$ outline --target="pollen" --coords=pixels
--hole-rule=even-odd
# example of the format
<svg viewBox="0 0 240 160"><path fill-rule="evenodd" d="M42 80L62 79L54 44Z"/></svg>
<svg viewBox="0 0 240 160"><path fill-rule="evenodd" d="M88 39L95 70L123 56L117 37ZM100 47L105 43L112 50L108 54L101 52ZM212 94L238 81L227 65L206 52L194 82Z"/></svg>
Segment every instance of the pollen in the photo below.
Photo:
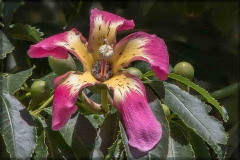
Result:
<svg viewBox="0 0 240 160"><path fill-rule="evenodd" d="M94 65L92 71L93 76L98 80L102 82L106 81L107 80L112 77L113 73L112 71L112 67L110 63L105 60L100 60L102 61L97 61Z"/></svg>

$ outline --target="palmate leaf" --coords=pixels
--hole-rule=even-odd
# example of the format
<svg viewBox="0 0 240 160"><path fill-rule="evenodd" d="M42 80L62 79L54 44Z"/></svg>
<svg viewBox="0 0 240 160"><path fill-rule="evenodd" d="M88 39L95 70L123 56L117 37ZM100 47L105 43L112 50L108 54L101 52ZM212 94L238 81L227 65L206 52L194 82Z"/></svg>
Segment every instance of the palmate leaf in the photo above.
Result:
<svg viewBox="0 0 240 160"><path fill-rule="evenodd" d="M220 105L217 100L212 97L206 90L197 85L186 78L185 78L180 75L175 74L173 73L169 73L168 77L181 82L190 87L199 93L211 104L216 107L216 108L221 114L225 122L227 121L229 117L228 118L227 112L225 108L221 106Z"/></svg>
<svg viewBox="0 0 240 160"><path fill-rule="evenodd" d="M0 84L2 85L1 92L9 93L10 95L14 95L15 92L20 89L20 88L24 83L32 74L32 72L35 67L35 66L27 70L20 72L19 72L15 74L4 75L0 75Z"/></svg>
<svg viewBox="0 0 240 160"><path fill-rule="evenodd" d="M167 156L168 152L167 147L168 149L169 137L169 125L161 105L158 99L157 99L150 103L149 104L155 116L161 124L162 126L162 131L163 131L161 140L160 141L156 147L145 156L139 159L165 159ZM123 142L123 143L127 158L129 159L133 159L130 149L128 145L128 139L126 134L124 128L120 122L120 131Z"/></svg>
<svg viewBox="0 0 240 160"><path fill-rule="evenodd" d="M216 119L215 118L208 115L208 114L211 109L211 107L210 107L193 96L182 90L178 87L175 85L168 83L164 82L165 90L165 96L164 101L170 109L178 115L187 126L191 128L203 139L210 145L211 145L215 152L218 156L220 159L224 158L224 154L225 154L221 147L221 145L225 145L227 142L227 135L221 122L220 122Z"/></svg>
<svg viewBox="0 0 240 160"><path fill-rule="evenodd" d="M40 29L36 29L36 28L29 25L23 24L12 24L10 27L10 32L12 36L14 39L23 40L34 42L35 42L35 43L40 41L41 40L41 36L43 36L43 33L38 30Z"/></svg>
<svg viewBox="0 0 240 160"><path fill-rule="evenodd" d="M21 103L12 96L6 93L0 93L1 110L0 115L1 124L0 125L0 131L5 142L7 151L12 159L30 159L36 144L35 142L36 140L36 131L35 129L33 120L31 116Z"/></svg>
<svg viewBox="0 0 240 160"><path fill-rule="evenodd" d="M4 59L8 53L11 53L14 49L15 48L8 39L5 34L1 31L0 30L0 35L1 39L0 48L1 53L0 54L0 59Z"/></svg>

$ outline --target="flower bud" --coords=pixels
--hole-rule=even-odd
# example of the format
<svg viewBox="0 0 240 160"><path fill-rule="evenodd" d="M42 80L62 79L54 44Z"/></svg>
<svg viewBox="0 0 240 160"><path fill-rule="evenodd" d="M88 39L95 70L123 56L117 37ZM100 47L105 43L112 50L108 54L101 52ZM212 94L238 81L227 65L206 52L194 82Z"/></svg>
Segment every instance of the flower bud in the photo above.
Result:
<svg viewBox="0 0 240 160"><path fill-rule="evenodd" d="M127 71L131 74L136 75L134 76L140 77L142 74L142 72L138 69L134 67L130 67L126 69L128 70Z"/></svg>
<svg viewBox="0 0 240 160"><path fill-rule="evenodd" d="M70 56L69 54L67 59L58 59L50 56L49 58L48 56L48 61L51 68L55 74L60 75L61 75L69 71L73 71L76 70L76 65L72 57L71 58L71 54Z"/></svg>
<svg viewBox="0 0 240 160"><path fill-rule="evenodd" d="M192 65L190 63L186 62L181 62L177 64L176 64L174 68L174 73L180 75L189 79L190 80L192 80L194 76L194 69Z"/></svg>
<svg viewBox="0 0 240 160"><path fill-rule="evenodd" d="M165 115L168 116L171 114L168 106L164 104L161 104L163 108L164 112Z"/></svg>
<svg viewBox="0 0 240 160"><path fill-rule="evenodd" d="M40 102L46 99L50 96L50 90L48 86L45 81L39 80L35 81L31 86L31 96L34 101Z"/></svg>

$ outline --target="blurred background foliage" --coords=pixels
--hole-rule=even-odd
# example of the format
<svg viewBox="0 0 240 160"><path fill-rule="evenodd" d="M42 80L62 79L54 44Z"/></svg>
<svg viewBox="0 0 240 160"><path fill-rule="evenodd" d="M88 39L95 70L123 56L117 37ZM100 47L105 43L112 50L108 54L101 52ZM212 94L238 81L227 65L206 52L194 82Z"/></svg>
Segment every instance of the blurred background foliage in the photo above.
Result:
<svg viewBox="0 0 240 160"><path fill-rule="evenodd" d="M119 39L133 32L140 31L145 31L149 33L155 34L164 39L168 47L171 65L173 66L182 61L186 61L192 64L195 70L194 82L211 92L232 84L238 81L238 49L239 45L238 41L239 33L238 9L239 3L230 1L218 2L191 2L187 1L179 2L162 2L154 1L146 2L142 1L138 2L131 0L123 2L111 2L58 0L52 1L45 0L37 2L29 0L21 1L16 0L12 1L6 1L6 3L1 3L1 17L4 23L1 23L1 28L11 42L16 47L12 54L8 54L7 58L3 60L1 66L2 72L15 73L29 68L34 65L36 66L33 77L37 79L51 72L47 58L37 59L30 59L27 54L30 45L39 41L39 37L33 33L31 39L27 39L23 36L18 34L21 29L21 25L27 24L35 28L44 33L43 38L74 28L80 31L87 39L89 31L89 15L91 8L97 8L120 15L128 19L133 19L136 25L135 29L128 31L124 31L119 33L117 38ZM221 99L220 103L225 106L229 114L230 119L226 125L228 131L238 124L238 94Z"/></svg>

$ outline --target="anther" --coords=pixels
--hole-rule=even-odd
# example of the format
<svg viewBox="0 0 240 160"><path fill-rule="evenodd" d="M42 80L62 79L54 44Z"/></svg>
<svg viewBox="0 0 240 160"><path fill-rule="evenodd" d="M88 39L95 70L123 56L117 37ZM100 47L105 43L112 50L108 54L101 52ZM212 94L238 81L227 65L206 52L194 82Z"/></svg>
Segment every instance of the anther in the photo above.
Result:
<svg viewBox="0 0 240 160"><path fill-rule="evenodd" d="M110 58L113 54L113 49L109 44L107 39L105 37L104 41L104 45L100 46L99 50L98 51L103 58L106 59Z"/></svg>

